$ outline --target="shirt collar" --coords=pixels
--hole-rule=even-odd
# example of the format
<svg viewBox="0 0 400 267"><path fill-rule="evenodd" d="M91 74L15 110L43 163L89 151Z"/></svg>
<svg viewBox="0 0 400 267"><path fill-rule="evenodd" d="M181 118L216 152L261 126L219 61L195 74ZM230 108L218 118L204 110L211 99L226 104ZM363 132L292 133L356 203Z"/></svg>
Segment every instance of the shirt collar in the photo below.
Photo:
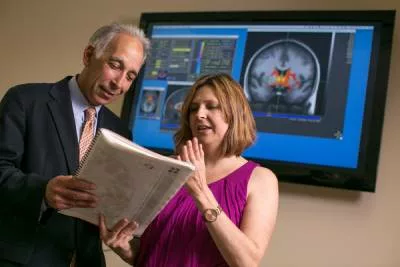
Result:
<svg viewBox="0 0 400 267"><path fill-rule="evenodd" d="M84 113L85 109L91 106L86 99L83 94L77 82L76 75L69 80L69 81L68 85L70 90L71 100L72 101L73 109L77 111L78 113L79 114ZM95 106L96 112L96 118L98 115L98 113L101 107L101 105L97 105L99 106Z"/></svg>

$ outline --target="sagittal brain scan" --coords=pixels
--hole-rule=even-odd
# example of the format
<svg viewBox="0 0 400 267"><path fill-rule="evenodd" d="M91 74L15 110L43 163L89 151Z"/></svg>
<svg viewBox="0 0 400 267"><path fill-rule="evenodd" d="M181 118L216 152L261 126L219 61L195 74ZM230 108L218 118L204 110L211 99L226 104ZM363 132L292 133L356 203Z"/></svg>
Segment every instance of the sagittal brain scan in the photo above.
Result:
<svg viewBox="0 0 400 267"><path fill-rule="evenodd" d="M188 87L170 86L168 89L167 96L162 114L161 128L167 130L174 130L179 127L181 112L181 108L185 97L189 89Z"/></svg>
<svg viewBox="0 0 400 267"><path fill-rule="evenodd" d="M316 96L320 79L320 66L318 58L311 48L304 43L293 39L283 39L270 42L261 47L251 58L248 63L244 79L244 89L250 103L256 110L268 113L278 113L295 114L314 115L316 104Z"/></svg>

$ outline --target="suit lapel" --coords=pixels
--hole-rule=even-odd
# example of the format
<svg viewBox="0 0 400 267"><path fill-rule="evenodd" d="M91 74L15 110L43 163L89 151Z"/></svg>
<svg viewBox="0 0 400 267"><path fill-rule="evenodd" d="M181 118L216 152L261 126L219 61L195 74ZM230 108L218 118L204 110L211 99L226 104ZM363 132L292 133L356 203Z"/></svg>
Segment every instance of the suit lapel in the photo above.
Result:
<svg viewBox="0 0 400 267"><path fill-rule="evenodd" d="M98 114L97 123L97 130L96 128L97 132L100 128L107 128L107 120L105 112L104 107L101 107Z"/></svg>
<svg viewBox="0 0 400 267"><path fill-rule="evenodd" d="M76 133L76 129L72 107L70 93L68 85L69 76L61 81L55 84L53 88L49 91L52 99L48 104L49 109L57 130L57 135L62 145L64 154L67 164L69 171L69 173L73 173L77 168L79 164L79 151L77 138Z"/></svg>
<svg viewBox="0 0 400 267"><path fill-rule="evenodd" d="M102 106L99 111L97 125L97 130L99 130L101 128L105 128L116 131L115 130L114 127L115 127L114 122L108 113L108 112L104 106Z"/></svg>

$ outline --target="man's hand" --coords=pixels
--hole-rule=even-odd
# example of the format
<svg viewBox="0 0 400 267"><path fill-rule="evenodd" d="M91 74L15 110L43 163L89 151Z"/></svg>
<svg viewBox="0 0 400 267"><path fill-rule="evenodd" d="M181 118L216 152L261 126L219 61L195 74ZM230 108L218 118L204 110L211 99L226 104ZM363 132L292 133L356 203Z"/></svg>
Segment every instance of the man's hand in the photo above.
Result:
<svg viewBox="0 0 400 267"><path fill-rule="evenodd" d="M56 176L49 181L46 187L45 198L46 201L49 206L57 210L69 209L74 207L87 208L93 208L97 206L98 199L92 190L96 188L95 184L90 182L83 179L75 178L72 176Z"/></svg>

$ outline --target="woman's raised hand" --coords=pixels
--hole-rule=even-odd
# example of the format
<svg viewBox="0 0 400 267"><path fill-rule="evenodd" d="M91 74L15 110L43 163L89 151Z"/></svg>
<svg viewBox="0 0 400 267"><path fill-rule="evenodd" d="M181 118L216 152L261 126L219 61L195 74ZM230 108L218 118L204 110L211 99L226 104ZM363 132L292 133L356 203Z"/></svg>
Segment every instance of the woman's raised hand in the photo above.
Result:
<svg viewBox="0 0 400 267"><path fill-rule="evenodd" d="M186 187L191 195L194 197L200 196L208 186L207 187L206 173L204 157L204 152L201 144L199 143L196 137L191 140L188 140L185 145L181 149L180 153L177 158L183 161L191 162L194 166L195 164L196 169L192 177L190 177L186 183Z"/></svg>

